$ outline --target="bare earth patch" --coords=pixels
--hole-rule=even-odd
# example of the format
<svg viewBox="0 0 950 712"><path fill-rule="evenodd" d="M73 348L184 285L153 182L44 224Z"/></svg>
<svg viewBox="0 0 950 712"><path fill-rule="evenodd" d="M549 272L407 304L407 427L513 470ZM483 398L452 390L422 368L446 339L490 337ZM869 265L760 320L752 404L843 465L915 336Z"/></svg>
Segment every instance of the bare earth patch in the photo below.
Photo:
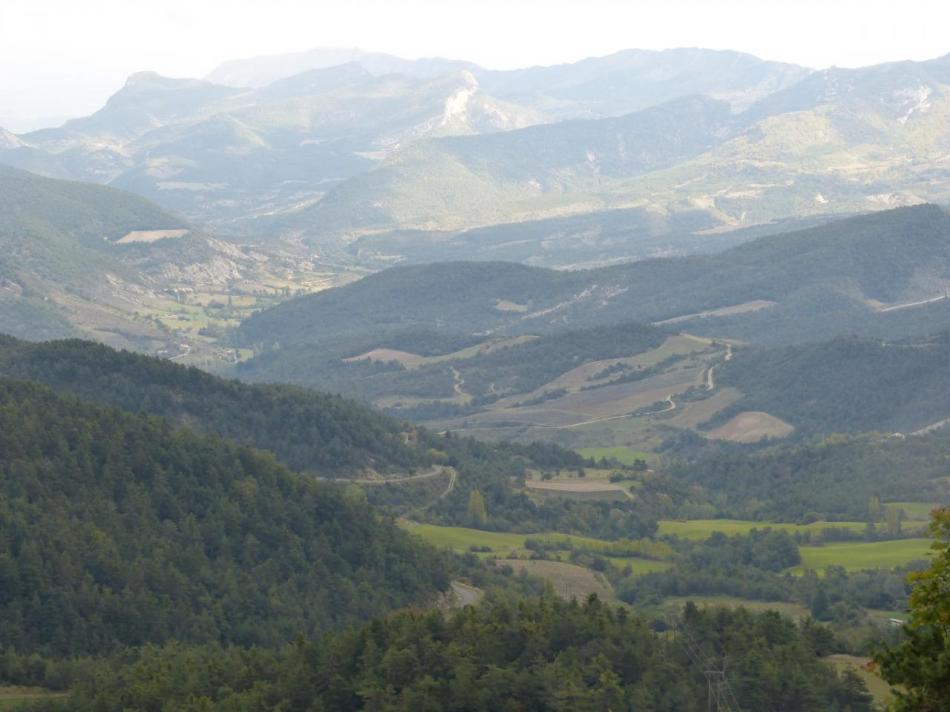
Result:
<svg viewBox="0 0 950 712"><path fill-rule="evenodd" d="M188 234L189 229L169 229L165 230L132 231L125 235L117 241L117 244L142 243L150 243L165 239L169 239L180 238Z"/></svg>
<svg viewBox="0 0 950 712"><path fill-rule="evenodd" d="M509 312L524 313L528 311L528 305L520 304L507 300L497 300L495 307L498 311Z"/></svg>
<svg viewBox="0 0 950 712"><path fill-rule="evenodd" d="M344 359L344 362L352 362L364 360L385 363L396 361L406 368L411 369L417 367L426 361L425 357L419 355L393 349L379 348L356 356Z"/></svg>
<svg viewBox="0 0 950 712"><path fill-rule="evenodd" d="M765 412L748 411L740 413L723 425L708 433L708 438L716 440L726 440L743 443L757 442L766 438L785 438L795 430L793 426L780 419Z"/></svg>
<svg viewBox="0 0 950 712"><path fill-rule="evenodd" d="M567 599L576 598L581 601L594 592L602 600L608 601L613 599L613 592L609 585L589 569L572 564L554 561L509 559L499 559L495 564L511 566L516 572L525 571L529 574L549 581L559 596Z"/></svg>
<svg viewBox="0 0 950 712"><path fill-rule="evenodd" d="M526 489L544 490L554 492L581 493L612 492L625 492L624 488L619 485L612 483L603 481L573 480L568 481L544 480L526 480L525 485Z"/></svg>

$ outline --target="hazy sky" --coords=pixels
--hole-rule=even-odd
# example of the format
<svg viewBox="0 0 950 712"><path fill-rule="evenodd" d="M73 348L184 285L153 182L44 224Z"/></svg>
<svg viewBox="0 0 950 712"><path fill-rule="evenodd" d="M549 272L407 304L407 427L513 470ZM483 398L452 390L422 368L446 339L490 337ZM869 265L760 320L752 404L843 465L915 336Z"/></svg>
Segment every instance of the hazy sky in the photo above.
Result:
<svg viewBox="0 0 950 712"><path fill-rule="evenodd" d="M743 50L766 58L817 67L862 65L898 59L924 59L950 53L950 2L944 0L279 0L0 0L0 124L21 130L38 119L85 114L97 109L131 72L148 69L175 76L203 76L224 59L303 50L320 46L357 47L413 57L437 55L474 61L492 68L559 63L627 48L657 49L688 46Z"/></svg>

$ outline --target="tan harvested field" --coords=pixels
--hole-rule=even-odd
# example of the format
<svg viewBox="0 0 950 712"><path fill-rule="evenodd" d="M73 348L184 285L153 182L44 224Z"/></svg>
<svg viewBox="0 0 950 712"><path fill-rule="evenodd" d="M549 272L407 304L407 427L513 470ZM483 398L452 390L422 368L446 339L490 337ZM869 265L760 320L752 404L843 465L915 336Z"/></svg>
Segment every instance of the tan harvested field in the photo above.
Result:
<svg viewBox="0 0 950 712"><path fill-rule="evenodd" d="M571 393L535 406L502 408L446 421L441 421L438 427L456 430L507 427L532 427L555 429L576 428L613 419L628 419L633 412L649 407L691 387L699 385L704 381L705 366L699 366L670 371L639 381L612 385L585 391Z"/></svg>
<svg viewBox="0 0 950 712"><path fill-rule="evenodd" d="M678 335L667 338L661 346L646 352L632 356L588 362L566 372L532 392L510 396L499 400L496 405L500 408L513 407L518 403L539 397L548 392L559 390L575 392L584 387L607 383L610 378L594 379L595 375L607 368L620 364L633 368L648 368L674 355L687 355L704 350L711 344L710 340L688 335Z"/></svg>
<svg viewBox="0 0 950 712"><path fill-rule="evenodd" d="M619 485L601 480L588 481L581 479L562 481L554 480L530 480L526 481L525 485L527 489L546 490L556 492L582 492L586 493L597 492L605 492L626 491Z"/></svg>
<svg viewBox="0 0 950 712"><path fill-rule="evenodd" d="M552 409L569 411L590 418L606 417L630 413L660 401L664 401L672 394L676 394L701 383L706 367L699 366L690 368L672 371L639 381L618 384L572 394L550 401L550 405Z"/></svg>
<svg viewBox="0 0 950 712"><path fill-rule="evenodd" d="M374 362L386 363L395 361L399 363L407 369L413 369L418 367L426 361L426 357L399 350L383 348L377 348L360 355L344 359L344 362L352 362L368 360Z"/></svg>
<svg viewBox="0 0 950 712"><path fill-rule="evenodd" d="M766 438L784 438L794 432L794 427L782 420L767 413L754 411L740 413L723 425L709 432L708 437L715 440L727 440L742 443L758 442Z"/></svg>
<svg viewBox="0 0 950 712"><path fill-rule="evenodd" d="M169 229L165 230L133 231L128 233L118 240L116 244L143 243L149 243L158 241L164 239L180 238L188 234L189 229Z"/></svg>
<svg viewBox="0 0 950 712"><path fill-rule="evenodd" d="M516 572L525 571L529 574L549 581L558 595L566 599L575 598L582 600L594 592L603 600L608 601L613 599L613 592L607 581L589 569L569 563L541 560L499 559L495 565L512 567Z"/></svg>
<svg viewBox="0 0 950 712"><path fill-rule="evenodd" d="M629 490L617 484L602 479L590 481L583 479L576 479L572 480L526 480L525 489L533 493L545 496L567 498L581 500L616 501L632 498Z"/></svg>
<svg viewBox="0 0 950 712"><path fill-rule="evenodd" d="M776 302L765 300L754 300L749 302L691 314L684 315L661 321L654 322L654 325L669 325L702 318L730 316L758 311L775 306Z"/></svg>
<svg viewBox="0 0 950 712"><path fill-rule="evenodd" d="M727 387L717 392L710 397L703 400L683 403L676 413L666 420L667 424L675 427L694 428L706 421L714 415L738 400L742 395L736 388Z"/></svg>

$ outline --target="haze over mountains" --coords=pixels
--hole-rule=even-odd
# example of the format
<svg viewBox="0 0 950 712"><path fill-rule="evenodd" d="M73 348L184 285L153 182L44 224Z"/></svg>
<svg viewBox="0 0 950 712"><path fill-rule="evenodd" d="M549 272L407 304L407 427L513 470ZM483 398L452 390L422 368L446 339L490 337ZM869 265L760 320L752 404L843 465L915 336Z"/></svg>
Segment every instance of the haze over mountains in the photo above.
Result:
<svg viewBox="0 0 950 712"><path fill-rule="evenodd" d="M392 710L758 710L875 712L889 701L868 655L916 633L908 571L926 567L929 512L950 499L950 133L950 58L819 72L732 52L691 49L624 52L565 65L498 72L450 59L413 60L343 48L225 62L202 80L135 73L98 113L24 135L0 131L0 707L49 712ZM924 667L942 673L949 643L940 631L938 662Z"/></svg>
<svg viewBox="0 0 950 712"><path fill-rule="evenodd" d="M244 233L270 242L303 239L350 262L375 267L426 253L434 240L451 246L456 257L483 258L488 255L464 231L499 224L590 216L592 228L573 233L600 247L596 261L704 250L703 235L788 218L861 212L946 198L946 99L950 78L950 59L815 72L732 52L685 49L660 52L628 51L572 64L501 72L449 60L409 60L353 50L328 50L228 62L203 80L165 78L148 72L137 74L95 115L21 136L0 134L0 161L49 176L96 181L131 190L217 231ZM616 209L631 211L639 220L619 235L610 226ZM549 250L547 265L563 267L591 262ZM559 228L552 226L530 242L540 249Z"/></svg>

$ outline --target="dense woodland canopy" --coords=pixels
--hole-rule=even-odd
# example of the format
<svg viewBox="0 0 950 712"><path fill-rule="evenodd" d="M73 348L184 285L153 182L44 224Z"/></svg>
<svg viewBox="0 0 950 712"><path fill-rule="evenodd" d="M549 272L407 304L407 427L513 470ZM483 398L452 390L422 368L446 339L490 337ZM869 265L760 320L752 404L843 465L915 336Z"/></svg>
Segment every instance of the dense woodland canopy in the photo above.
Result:
<svg viewBox="0 0 950 712"><path fill-rule="evenodd" d="M30 343L0 337L0 376L42 382L57 390L139 413L161 416L171 421L272 451L284 464L301 471L348 474L367 468L399 471L429 463L426 453L403 443L403 425L345 399L289 386L248 385L215 377L201 370L84 341L76 340Z"/></svg>
<svg viewBox="0 0 950 712"><path fill-rule="evenodd" d="M366 505L339 490L287 471L266 454L210 437L175 429L166 422L61 397L40 386L0 380L0 638L15 649L58 655L111 652L123 646L171 640L273 645L434 597L449 585L443 557L380 518Z"/></svg>
<svg viewBox="0 0 950 712"><path fill-rule="evenodd" d="M950 332L941 332L924 338L895 342L867 339L841 338L830 341L775 349L742 349L718 371L721 383L739 388L744 398L726 416L736 410L762 410L787 420L803 433L883 431L913 431L944 419L950 414Z"/></svg>
<svg viewBox="0 0 950 712"><path fill-rule="evenodd" d="M654 633L641 618L592 598L582 603L547 598L497 602L445 616L438 612L406 612L315 642L301 643L277 653L220 648L152 647L127 653L77 689L68 702L42 706L52 710L99 710L103 712L148 712L156 710L251 712L367 709L406 712L460 710L492 712L638 710L657 712L701 712L708 704L703 669L727 659L730 684L743 709L794 712L870 712L870 697L854 674L838 675L819 658L837 649L832 633L812 623L796 624L773 613L755 615L743 610L702 612L688 606L676 637ZM701 653L696 662L687 654L687 637Z"/></svg>
<svg viewBox="0 0 950 712"><path fill-rule="evenodd" d="M791 521L847 520L866 521L869 501L874 497L881 501L906 501L941 502L950 497L950 485L947 481L947 460L950 455L950 433L939 430L925 436L899 437L872 434L860 435L839 435L753 451L744 448L730 449L675 463L668 468L671 488L700 485L704 495L681 490L682 496L709 501L718 515L761 520Z"/></svg>
<svg viewBox="0 0 950 712"><path fill-rule="evenodd" d="M215 377L197 369L77 340L36 344L0 338L0 375L39 381L61 391L144 414L161 416L171 422L223 436L268 450L289 467L323 476L344 477L368 468L388 473L426 467L436 463L457 469L459 485L419 516L442 523L471 525L467 504L471 491L480 490L488 505L487 528L538 531L549 528L613 536L641 536L656 527L650 518L634 513L631 505L554 501L538 504L512 487L529 466L551 469L581 469L585 464L583 457L553 445L486 445L467 438L440 436L405 425L343 398L289 386L244 384ZM369 488L373 501L381 505L404 504L411 508L425 503L407 501L402 490ZM402 434L412 435L413 443L407 443Z"/></svg>

